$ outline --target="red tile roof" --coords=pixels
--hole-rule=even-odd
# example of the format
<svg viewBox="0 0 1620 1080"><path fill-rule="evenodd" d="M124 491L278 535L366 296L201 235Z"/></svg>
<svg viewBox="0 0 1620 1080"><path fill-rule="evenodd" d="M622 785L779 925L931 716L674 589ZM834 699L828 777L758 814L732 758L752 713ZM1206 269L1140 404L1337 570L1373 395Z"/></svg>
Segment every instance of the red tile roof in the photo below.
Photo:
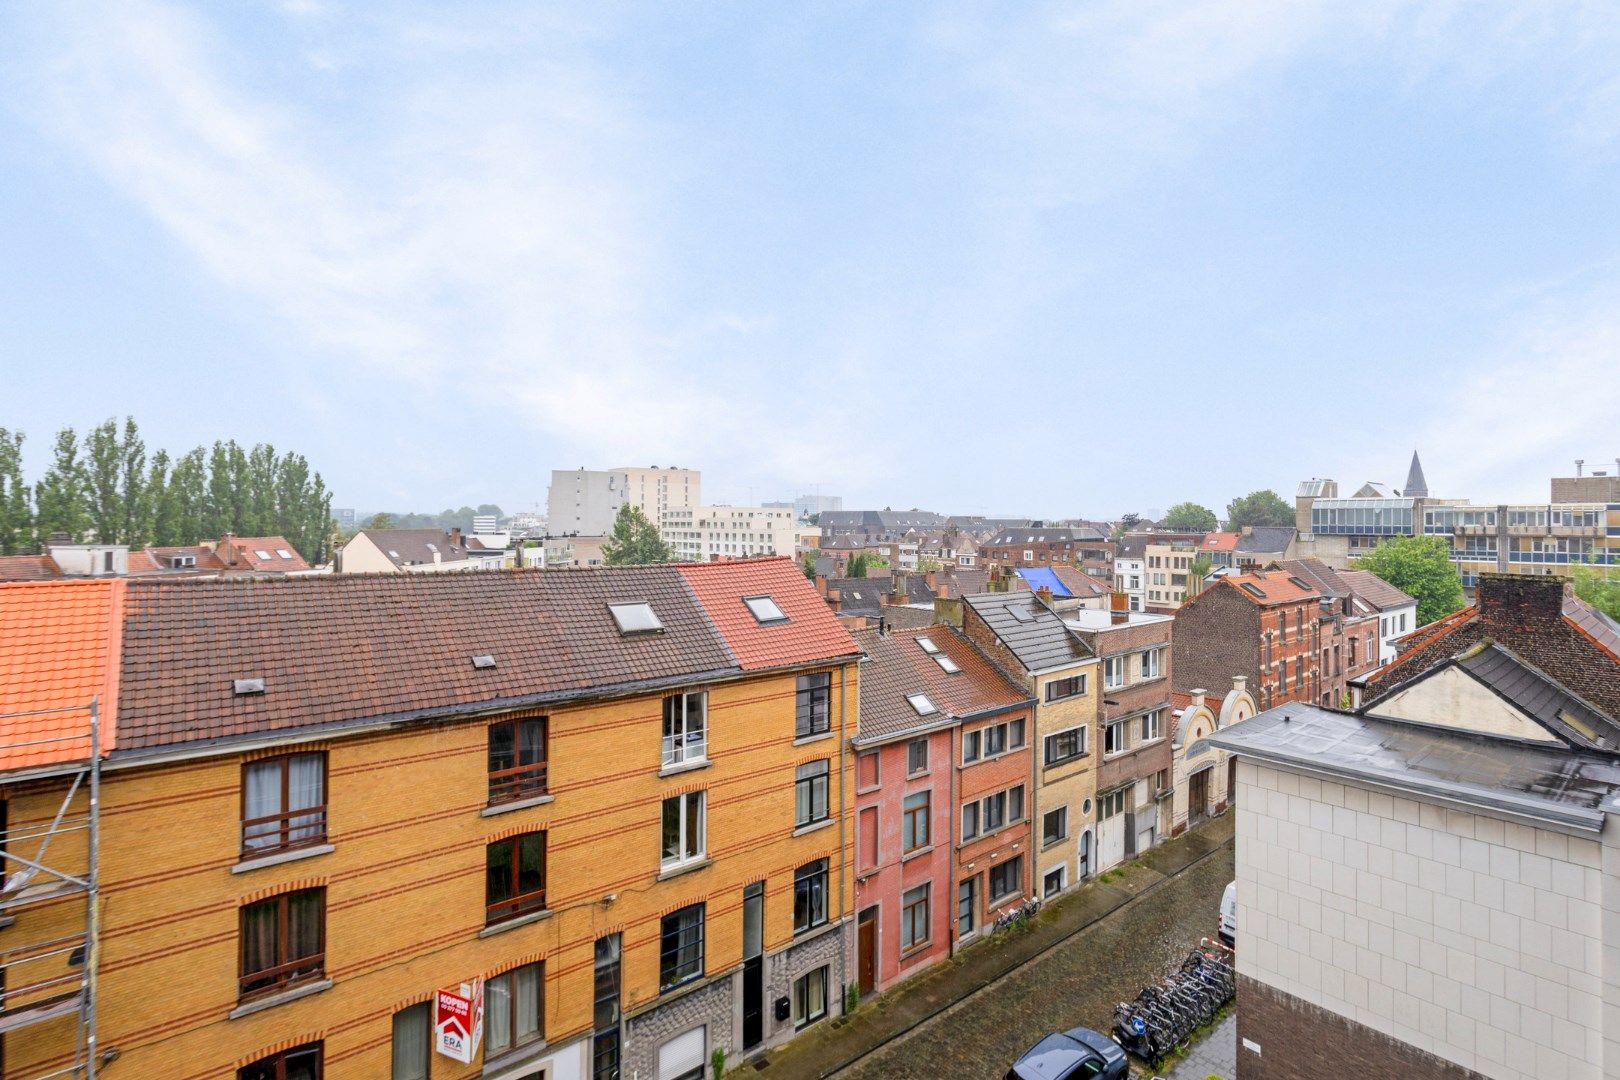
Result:
<svg viewBox="0 0 1620 1080"><path fill-rule="evenodd" d="M0 771L30 769L86 760L90 753L89 704L100 697L103 751L113 747L120 653L120 629L126 584L122 579L98 579L0 584Z"/></svg>
<svg viewBox="0 0 1620 1080"><path fill-rule="evenodd" d="M233 548L239 561L254 571L271 572L308 571L310 567L285 538L278 536L257 537L229 537L222 539L216 551L221 559L229 566L233 566L230 553ZM260 552L267 553L267 558L260 557Z"/></svg>
<svg viewBox="0 0 1620 1080"><path fill-rule="evenodd" d="M50 555L15 555L13 556L0 556L0 582L48 580L62 577L62 571Z"/></svg>
<svg viewBox="0 0 1620 1080"><path fill-rule="evenodd" d="M860 650L796 563L784 557L705 563L682 564L675 567L712 620L744 671L853 655ZM786 621L760 624L743 601L744 597L769 596L787 617Z"/></svg>
<svg viewBox="0 0 1620 1080"><path fill-rule="evenodd" d="M1293 603L1320 598L1321 594L1316 588L1307 584L1303 587L1295 582L1290 574L1283 571L1252 571L1239 574L1222 576L1200 595L1206 595L1223 586L1230 586L1240 595L1259 606L1268 607L1283 603ZM1257 596L1243 585L1248 585L1262 592L1264 596ZM1197 602L1195 596L1189 603Z"/></svg>
<svg viewBox="0 0 1620 1080"><path fill-rule="evenodd" d="M1233 532L1214 532L1205 535L1198 545L1199 549L1203 551L1235 551L1241 538L1241 533Z"/></svg>
<svg viewBox="0 0 1620 1080"><path fill-rule="evenodd" d="M1001 708L1033 703L1026 689L1007 676L961 633L945 623L881 635L873 629L858 632L855 639L870 658L862 667L859 736L865 743L889 739L912 730ZM916 640L926 637L959 667L959 673L949 674ZM907 699L917 693L926 694L940 712L921 716Z"/></svg>
<svg viewBox="0 0 1620 1080"><path fill-rule="evenodd" d="M195 561L195 569L200 570L223 570L226 566L213 549L198 545L194 546L183 546L149 547L146 552L156 560L160 568L169 569L174 556L191 556ZM133 567L134 554L132 551L131 558Z"/></svg>

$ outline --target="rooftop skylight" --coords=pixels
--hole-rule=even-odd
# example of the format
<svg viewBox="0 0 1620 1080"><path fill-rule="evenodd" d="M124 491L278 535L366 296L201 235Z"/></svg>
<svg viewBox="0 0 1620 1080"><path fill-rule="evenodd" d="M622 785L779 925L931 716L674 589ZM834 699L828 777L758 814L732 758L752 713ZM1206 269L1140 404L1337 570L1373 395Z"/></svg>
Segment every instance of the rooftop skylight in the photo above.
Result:
<svg viewBox="0 0 1620 1080"><path fill-rule="evenodd" d="M1244 590L1259 598L1266 598L1266 593L1253 583L1248 582L1244 582L1240 584Z"/></svg>
<svg viewBox="0 0 1620 1080"><path fill-rule="evenodd" d="M488 654L474 655L471 659L474 669L488 669L497 667L495 656Z"/></svg>
<svg viewBox="0 0 1620 1080"><path fill-rule="evenodd" d="M925 716L938 712L937 708L926 694L907 695L907 701L918 714Z"/></svg>
<svg viewBox="0 0 1620 1080"><path fill-rule="evenodd" d="M955 674L960 672L960 667L948 656L941 654L934 658L942 670L948 674Z"/></svg>
<svg viewBox="0 0 1620 1080"><path fill-rule="evenodd" d="M1035 618L1034 614L1027 605L1013 605L1008 608L1008 612L1014 620L1023 623L1028 623L1033 622Z"/></svg>
<svg viewBox="0 0 1620 1080"><path fill-rule="evenodd" d="M290 560L294 557L291 551L287 549L277 549L277 554L281 559Z"/></svg>
<svg viewBox="0 0 1620 1080"><path fill-rule="evenodd" d="M255 554L259 559L268 561L272 557L269 551L261 549L256 549Z"/></svg>
<svg viewBox="0 0 1620 1080"><path fill-rule="evenodd" d="M938 646L928 636L920 636L915 639L918 645L922 648L924 652L933 655L939 652Z"/></svg>
<svg viewBox="0 0 1620 1080"><path fill-rule="evenodd" d="M770 595L758 595L743 597L743 601L758 622L762 624L787 621L787 616Z"/></svg>
<svg viewBox="0 0 1620 1080"><path fill-rule="evenodd" d="M265 690L265 680L261 678L245 678L234 680L233 687L234 694L239 696L263 694Z"/></svg>
<svg viewBox="0 0 1620 1080"><path fill-rule="evenodd" d="M627 602L607 605L621 633L625 635L662 632L665 628L648 602Z"/></svg>

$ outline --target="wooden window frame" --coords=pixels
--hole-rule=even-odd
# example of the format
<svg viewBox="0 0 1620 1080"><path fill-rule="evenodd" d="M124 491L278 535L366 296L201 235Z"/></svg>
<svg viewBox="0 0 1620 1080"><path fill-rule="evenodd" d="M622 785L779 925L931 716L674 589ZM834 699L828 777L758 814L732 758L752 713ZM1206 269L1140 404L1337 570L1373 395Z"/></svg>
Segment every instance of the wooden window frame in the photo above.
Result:
<svg viewBox="0 0 1620 1080"><path fill-rule="evenodd" d="M240 851L243 858L256 858L325 843L328 835L329 779L329 754L324 751L301 751L243 762L240 787ZM247 815L248 783L247 778L250 770L272 764L280 765L280 812L249 819ZM321 787L322 801L318 806L293 810L288 807L290 795L290 764L294 758L317 756L321 759ZM249 828L279 822L279 827L270 833L260 833L257 839L276 835L278 843L249 846ZM318 829L317 835L292 840L290 835L294 830ZM293 826L292 819L313 817L319 820Z"/></svg>
<svg viewBox="0 0 1620 1080"><path fill-rule="evenodd" d="M485 1017L486 1057L493 1057L544 1041L545 965L542 960L508 969L485 980L485 993L486 1011L490 998L488 984L500 979L508 980L507 1000L509 1008L508 1031L514 1034L518 1028L518 996L516 988L516 978L519 972L534 968L537 980L535 1032L519 1041L515 1039L503 1047L497 1048L489 1037L492 1029L488 1016Z"/></svg>
<svg viewBox="0 0 1620 1080"><path fill-rule="evenodd" d="M548 791L549 717L525 717L489 724L487 738L488 803L492 805L545 795ZM513 766L500 769L494 768L494 734L499 729L511 729ZM522 762L522 725L538 724L541 732L540 743L541 756L538 761Z"/></svg>
<svg viewBox="0 0 1620 1080"><path fill-rule="evenodd" d="M486 926L491 926L546 909L547 849L547 830L532 830L486 844ZM509 886L512 894L504 900L494 901L489 897L488 853L504 845L511 846ZM537 838L540 846L540 888L523 894L518 891L522 872L522 845L524 841Z"/></svg>
<svg viewBox="0 0 1620 1080"><path fill-rule="evenodd" d="M235 1072L236 1080L244 1080L253 1076L251 1071L267 1064L273 1064L275 1071L271 1074L272 1080L286 1080L286 1060L291 1056L311 1051L315 1052L315 1080L321 1080L324 1076L324 1041L317 1041L283 1050L242 1067Z"/></svg>
<svg viewBox="0 0 1620 1080"><path fill-rule="evenodd" d="M795 692L795 737L803 739L830 732L831 672L813 672L797 677Z"/></svg>
<svg viewBox="0 0 1620 1080"><path fill-rule="evenodd" d="M241 906L238 910L239 966L239 1001L246 1002L274 995L296 987L325 978L326 888L321 886L312 889L290 890ZM319 946L316 951L297 957L287 956L290 934L290 909L292 898L312 893L319 895ZM275 951L277 963L268 967L251 971L247 970L248 956L247 912L274 903L276 910L276 932Z"/></svg>

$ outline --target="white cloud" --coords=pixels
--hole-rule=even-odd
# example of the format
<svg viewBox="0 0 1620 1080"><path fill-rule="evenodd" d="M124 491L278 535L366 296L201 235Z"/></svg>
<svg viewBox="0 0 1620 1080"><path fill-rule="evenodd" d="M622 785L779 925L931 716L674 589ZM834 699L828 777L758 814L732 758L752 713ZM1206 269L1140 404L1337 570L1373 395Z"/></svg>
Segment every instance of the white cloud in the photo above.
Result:
<svg viewBox="0 0 1620 1080"><path fill-rule="evenodd" d="M576 46L580 29L548 25L514 57L500 27L396 26L379 104L350 100L339 114L299 105L295 92L269 93L252 77L266 56L242 57L209 25L168 6L124 3L64 12L27 82L39 90L17 105L37 127L80 153L112 187L160 225L209 275L314 347L305 377L340 370L340 377L456 403L445 414L520 414L560 457L606 463L669 458L804 476L829 459L850 464L843 418L817 407L771 407L774 387L740 349L764 315L721 311L662 316L658 306L676 272L661 244L661 176L668 148ZM717 421L732 414L752 417L747 433ZM772 449L761 456L750 447L759 432L772 436ZM346 67L340 45L330 45L325 66ZM476 63L448 63L443 51L477 56ZM316 5L292 4L290 15L318 14ZM440 453L442 432L423 451Z"/></svg>

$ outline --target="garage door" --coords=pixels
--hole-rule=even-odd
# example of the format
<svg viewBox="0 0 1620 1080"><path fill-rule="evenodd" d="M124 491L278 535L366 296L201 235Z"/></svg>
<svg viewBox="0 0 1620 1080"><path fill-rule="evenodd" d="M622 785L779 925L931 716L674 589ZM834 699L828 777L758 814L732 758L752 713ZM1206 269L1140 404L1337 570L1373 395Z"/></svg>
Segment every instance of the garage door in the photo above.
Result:
<svg viewBox="0 0 1620 1080"><path fill-rule="evenodd" d="M703 1080L705 1059L705 1028L700 1026L667 1041L660 1048L658 1054L658 1080Z"/></svg>

